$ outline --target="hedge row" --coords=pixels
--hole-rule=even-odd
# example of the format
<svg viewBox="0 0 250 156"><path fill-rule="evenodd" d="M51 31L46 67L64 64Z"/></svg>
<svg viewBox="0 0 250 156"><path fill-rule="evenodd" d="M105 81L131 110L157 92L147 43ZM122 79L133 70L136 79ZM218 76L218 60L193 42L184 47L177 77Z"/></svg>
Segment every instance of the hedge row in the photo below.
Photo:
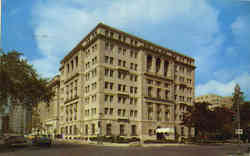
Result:
<svg viewBox="0 0 250 156"><path fill-rule="evenodd" d="M126 138L119 136L114 137L116 136L109 136L111 137L105 136L101 136L103 137L90 137L90 140L93 141L100 141L104 142L119 143L127 143L140 141L140 139L136 137L130 138Z"/></svg>

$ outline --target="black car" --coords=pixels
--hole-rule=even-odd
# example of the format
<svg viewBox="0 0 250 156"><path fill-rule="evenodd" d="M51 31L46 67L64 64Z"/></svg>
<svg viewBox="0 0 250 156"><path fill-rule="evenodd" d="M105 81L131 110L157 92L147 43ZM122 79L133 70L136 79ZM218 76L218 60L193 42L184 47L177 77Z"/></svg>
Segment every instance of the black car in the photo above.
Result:
<svg viewBox="0 0 250 156"><path fill-rule="evenodd" d="M40 136L35 136L35 137L32 142L33 145L45 145L49 147L51 146L52 142L52 141L48 136L44 135Z"/></svg>
<svg viewBox="0 0 250 156"><path fill-rule="evenodd" d="M28 143L27 139L23 136L10 136L4 139L4 144L7 146L24 146L28 145Z"/></svg>

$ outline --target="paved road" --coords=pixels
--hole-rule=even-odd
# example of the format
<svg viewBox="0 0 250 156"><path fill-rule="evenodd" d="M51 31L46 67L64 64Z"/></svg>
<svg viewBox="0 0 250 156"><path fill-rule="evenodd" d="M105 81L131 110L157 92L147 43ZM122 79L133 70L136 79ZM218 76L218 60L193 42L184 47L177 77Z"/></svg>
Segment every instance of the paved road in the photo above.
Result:
<svg viewBox="0 0 250 156"><path fill-rule="evenodd" d="M45 147L22 147L14 148L14 151L9 150L11 149L0 150L0 156L229 156L229 153L234 153L238 151L238 145L200 145L202 146L194 145L175 146L143 147L115 147L99 145L83 145L61 144L54 144L51 148ZM247 150L247 145L242 145L241 148L242 152Z"/></svg>

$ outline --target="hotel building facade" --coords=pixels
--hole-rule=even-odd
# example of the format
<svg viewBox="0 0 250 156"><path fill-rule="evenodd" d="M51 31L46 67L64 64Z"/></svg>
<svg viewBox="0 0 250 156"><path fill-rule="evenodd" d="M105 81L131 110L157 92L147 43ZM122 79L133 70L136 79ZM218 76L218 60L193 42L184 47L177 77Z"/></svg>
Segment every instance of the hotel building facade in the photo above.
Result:
<svg viewBox="0 0 250 156"><path fill-rule="evenodd" d="M195 70L194 59L169 49L160 46L130 34L124 32L104 24L100 23L78 44L69 54L65 56L61 62L59 84L57 109L59 134L63 134L64 138L85 138L94 137L99 135L106 136L115 136L136 137L146 139L150 139L155 138L155 130L158 128L174 128L176 133L180 136L189 136L194 134L194 130L180 125L183 115L186 109L185 105L192 105L194 101L194 84Z"/></svg>

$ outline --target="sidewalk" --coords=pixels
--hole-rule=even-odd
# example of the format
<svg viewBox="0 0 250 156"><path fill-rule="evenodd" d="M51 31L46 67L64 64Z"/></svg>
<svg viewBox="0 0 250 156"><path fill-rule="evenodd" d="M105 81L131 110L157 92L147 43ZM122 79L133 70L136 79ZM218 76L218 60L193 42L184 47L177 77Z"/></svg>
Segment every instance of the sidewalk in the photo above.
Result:
<svg viewBox="0 0 250 156"><path fill-rule="evenodd" d="M89 141L89 142L81 140L70 140L58 139L53 141L60 144L74 144L91 145L104 146L121 147L155 147L172 146L184 146L188 144L179 144L175 143L163 144L145 144L141 145L141 144L135 142L131 143L116 143L104 142L99 144L95 141ZM193 144L189 144L187 145L191 145ZM195 144L194 146L196 146Z"/></svg>

